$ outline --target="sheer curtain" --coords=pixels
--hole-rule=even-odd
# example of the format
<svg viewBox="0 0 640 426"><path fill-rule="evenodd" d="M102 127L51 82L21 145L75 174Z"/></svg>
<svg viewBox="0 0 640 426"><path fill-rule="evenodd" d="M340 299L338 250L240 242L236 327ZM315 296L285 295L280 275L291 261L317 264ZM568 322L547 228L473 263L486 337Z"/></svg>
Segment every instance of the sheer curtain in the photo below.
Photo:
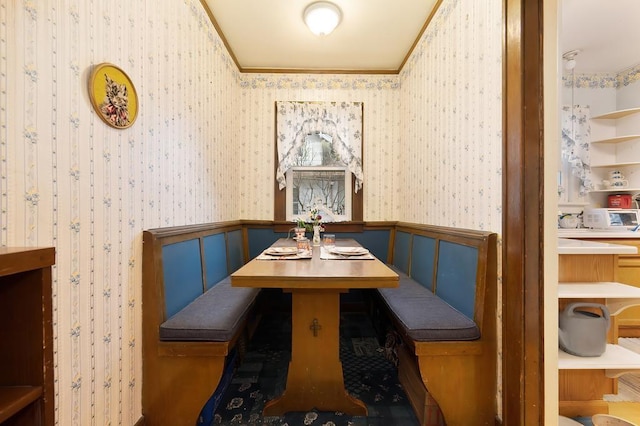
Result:
<svg viewBox="0 0 640 426"><path fill-rule="evenodd" d="M362 159L362 102L276 102L276 120L278 163L276 178L281 190L286 187L285 172L296 164L296 156L307 135L316 132L325 133L331 137L333 147L340 159L355 176L355 192L361 189L363 182Z"/></svg>
<svg viewBox="0 0 640 426"><path fill-rule="evenodd" d="M589 123L590 113L589 107L583 107L577 106L563 106L562 111L562 130L561 151L562 159L568 166L572 175L578 179L579 183L579 195L584 197L593 186L590 164L590 127Z"/></svg>

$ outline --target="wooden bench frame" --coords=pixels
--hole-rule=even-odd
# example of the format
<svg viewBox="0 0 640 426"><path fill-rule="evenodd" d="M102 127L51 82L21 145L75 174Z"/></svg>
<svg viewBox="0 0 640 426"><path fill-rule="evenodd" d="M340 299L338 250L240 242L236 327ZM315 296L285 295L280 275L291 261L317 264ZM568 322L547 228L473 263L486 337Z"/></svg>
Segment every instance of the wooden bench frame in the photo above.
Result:
<svg viewBox="0 0 640 426"><path fill-rule="evenodd" d="M479 328L481 337L473 341L415 341L403 335L404 346L399 350L399 377L422 424L425 422L428 407L433 404L429 401L429 394L436 400L448 426L496 425L497 406L497 237L495 233L453 228L403 223L398 223L390 244L395 242L397 231L434 238L437 242L445 241L478 248L478 261L476 267L476 293L473 319ZM438 250L436 249L434 259L434 283L436 278ZM394 247L391 252L393 264ZM396 329L400 328L396 321Z"/></svg>
<svg viewBox="0 0 640 426"><path fill-rule="evenodd" d="M242 335L246 327L241 327L231 340L222 342L161 341L159 335L159 327L166 319L162 250L163 246L183 241L203 238L210 235L240 230L243 232L243 262L246 262L246 238L241 222L223 222L207 224L153 229L143 232L143 278L142 291L143 365L142 408L145 424L150 426L195 424L202 409L216 388L223 374L227 357Z"/></svg>
<svg viewBox="0 0 640 426"><path fill-rule="evenodd" d="M473 341L414 341L404 336L404 344L399 352L399 378L422 425L425 421L426 409L432 405L431 397L437 401L448 426L465 425L492 425L496 423L497 401L497 234L487 232L399 222L372 223L369 229L389 232L388 248L384 249L388 263L393 264L397 232L404 232L477 248L476 291L473 319L480 331L480 339ZM167 319L165 314L162 269L162 246L168 244L218 233L241 229L244 261L278 238L276 223L260 221L236 221L219 223L155 229L144 232L143 269L143 412L147 425L185 424L185 419L197 420L197 416L219 382L224 370L226 358L241 336L240 332L227 342L163 342L159 340L159 326ZM250 248L249 239L253 241L255 247ZM437 251L433 261L437 265ZM269 228L274 231L273 238L269 232ZM259 233L250 238L252 231ZM341 231L331 229L340 236Z"/></svg>

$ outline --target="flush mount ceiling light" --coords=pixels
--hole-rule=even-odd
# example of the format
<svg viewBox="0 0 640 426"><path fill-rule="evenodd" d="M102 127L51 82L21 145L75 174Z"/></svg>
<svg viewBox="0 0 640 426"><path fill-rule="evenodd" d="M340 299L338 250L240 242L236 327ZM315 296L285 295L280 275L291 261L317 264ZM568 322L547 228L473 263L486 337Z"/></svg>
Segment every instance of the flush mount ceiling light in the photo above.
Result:
<svg viewBox="0 0 640 426"><path fill-rule="evenodd" d="M304 20L306 24L313 33L319 36L329 35L337 26L340 22L341 18L341 11L335 4L324 1L321 1L310 4L304 11Z"/></svg>

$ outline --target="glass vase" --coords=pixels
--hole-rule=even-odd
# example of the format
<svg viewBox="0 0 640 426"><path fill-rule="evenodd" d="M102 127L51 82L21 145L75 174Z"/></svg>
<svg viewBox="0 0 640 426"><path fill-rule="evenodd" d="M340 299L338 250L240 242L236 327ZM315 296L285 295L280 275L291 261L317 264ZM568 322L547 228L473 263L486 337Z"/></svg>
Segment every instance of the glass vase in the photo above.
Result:
<svg viewBox="0 0 640 426"><path fill-rule="evenodd" d="M320 226L313 226L313 245L319 245L321 240L320 233Z"/></svg>

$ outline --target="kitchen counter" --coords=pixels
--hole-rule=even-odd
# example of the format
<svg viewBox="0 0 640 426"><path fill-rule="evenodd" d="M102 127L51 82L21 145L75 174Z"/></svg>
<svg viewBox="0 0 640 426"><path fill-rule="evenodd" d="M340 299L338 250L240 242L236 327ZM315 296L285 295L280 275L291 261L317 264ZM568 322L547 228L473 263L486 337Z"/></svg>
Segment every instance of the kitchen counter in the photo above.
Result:
<svg viewBox="0 0 640 426"><path fill-rule="evenodd" d="M581 238L598 239L596 238L604 239L621 238L640 239L640 231L635 232L627 230L614 230L592 229L581 228L567 229L560 228L558 231L558 237L563 238Z"/></svg>
<svg viewBox="0 0 640 426"><path fill-rule="evenodd" d="M639 251L636 247L616 244L602 243L593 241L573 240L575 239L558 238L558 254L635 254ZM638 233L634 233L637 237Z"/></svg>

